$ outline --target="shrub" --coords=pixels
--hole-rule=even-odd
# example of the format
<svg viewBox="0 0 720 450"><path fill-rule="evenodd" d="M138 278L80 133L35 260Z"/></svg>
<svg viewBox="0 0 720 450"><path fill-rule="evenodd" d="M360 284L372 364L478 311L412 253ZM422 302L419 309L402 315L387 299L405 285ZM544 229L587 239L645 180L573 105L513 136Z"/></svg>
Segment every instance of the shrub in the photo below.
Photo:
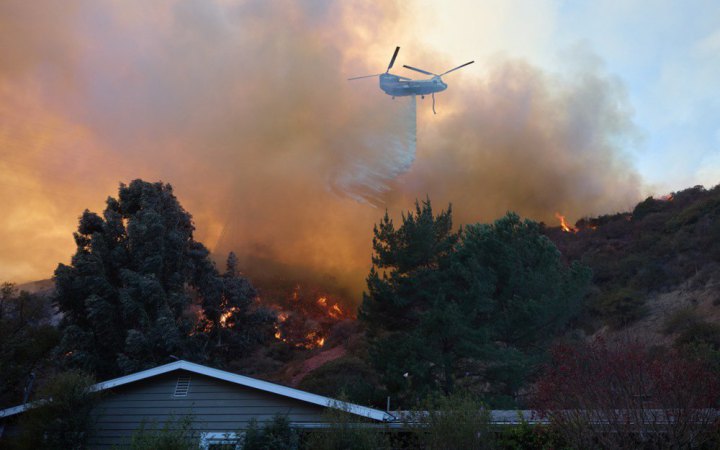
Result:
<svg viewBox="0 0 720 450"><path fill-rule="evenodd" d="M49 449L77 449L84 448L84 444L92 425L91 412L98 399L98 394L91 391L90 387L94 384L94 377L78 370L72 370L60 374L49 384L40 389L37 396L43 400L38 400L39 406L29 409L21 418L19 427L22 431L18 443L20 448L34 449L38 448Z"/></svg>
<svg viewBox="0 0 720 450"><path fill-rule="evenodd" d="M671 334L685 331L689 327L698 323L699 319L693 307L684 307L673 312L663 323L663 332L666 334Z"/></svg>
<svg viewBox="0 0 720 450"><path fill-rule="evenodd" d="M709 441L717 430L718 420L715 408L720 398L720 383L704 362L688 359L675 352L655 354L639 342L624 342L609 346L603 339L574 346L558 345L553 350L552 361L537 384L535 407L549 418L555 428L573 447L586 449L599 448L697 448Z"/></svg>
<svg viewBox="0 0 720 450"><path fill-rule="evenodd" d="M595 309L603 316L608 324L615 328L621 328L630 324L640 319L646 314L645 301L641 295L632 289L626 288L620 288L608 293L603 294L594 305Z"/></svg>
<svg viewBox="0 0 720 450"><path fill-rule="evenodd" d="M298 387L303 390L330 397L337 397L344 394L350 402L370 405L382 405L386 394L380 387L378 376L366 362L354 356L347 356L328 362L310 373L301 381Z"/></svg>
<svg viewBox="0 0 720 450"><path fill-rule="evenodd" d="M494 448L494 436L490 427L490 412L480 400L472 394L459 392L447 397L436 395L429 397L419 405L419 410L411 414L408 427L414 431L422 448L433 450L446 450L461 449L476 450Z"/></svg>
<svg viewBox="0 0 720 450"><path fill-rule="evenodd" d="M704 344L715 350L720 349L720 324L703 321L697 321L694 323L689 323L682 331L675 341L675 345L679 347L683 347L691 345Z"/></svg>
<svg viewBox="0 0 720 450"><path fill-rule="evenodd" d="M192 428L192 416L184 416L178 419L174 419L168 420L159 430L155 427L147 428L145 423L141 424L141 428L132 435L129 448L132 450L197 450L199 446L199 440Z"/></svg>
<svg viewBox="0 0 720 450"><path fill-rule="evenodd" d="M286 416L274 416L273 421L260 428L256 420L252 419L248 428L246 431L243 446L243 450L273 450L277 449L290 450L297 450L299 446L299 437L297 432L291 426Z"/></svg>
<svg viewBox="0 0 720 450"><path fill-rule="evenodd" d="M372 450L390 448L389 437L386 429L378 428L378 424L358 417L357 415L351 414L338 402L333 408L327 408L324 415L329 425L326 429L318 430L311 432L306 441L306 448L316 450Z"/></svg>
<svg viewBox="0 0 720 450"><path fill-rule="evenodd" d="M532 425L523 419L519 425L506 428L502 430L498 437L496 448L507 450L525 450L529 449L538 450L558 450L569 449L560 433L550 427L542 425Z"/></svg>

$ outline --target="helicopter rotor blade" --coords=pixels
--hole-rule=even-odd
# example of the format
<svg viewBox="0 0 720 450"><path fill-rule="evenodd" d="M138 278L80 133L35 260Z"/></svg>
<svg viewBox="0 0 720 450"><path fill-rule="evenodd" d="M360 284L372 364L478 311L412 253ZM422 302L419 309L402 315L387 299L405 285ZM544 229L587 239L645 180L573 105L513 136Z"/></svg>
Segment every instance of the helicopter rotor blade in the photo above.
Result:
<svg viewBox="0 0 720 450"><path fill-rule="evenodd" d="M443 76L449 73L464 67L474 63L474 61L471 61L466 63L449 70L439 75L442 76Z"/></svg>
<svg viewBox="0 0 720 450"><path fill-rule="evenodd" d="M372 75L360 76L356 77L348 78L348 81L353 80L361 79L366 78L376 77L383 74L376 74Z"/></svg>
<svg viewBox="0 0 720 450"><path fill-rule="evenodd" d="M405 65L402 66L405 67L405 68L419 72L424 74L433 76L437 76L436 74L420 69L411 66Z"/></svg>
<svg viewBox="0 0 720 450"><path fill-rule="evenodd" d="M397 46L392 57L390 62L386 71L386 73L393 67L394 63L401 47Z"/></svg>

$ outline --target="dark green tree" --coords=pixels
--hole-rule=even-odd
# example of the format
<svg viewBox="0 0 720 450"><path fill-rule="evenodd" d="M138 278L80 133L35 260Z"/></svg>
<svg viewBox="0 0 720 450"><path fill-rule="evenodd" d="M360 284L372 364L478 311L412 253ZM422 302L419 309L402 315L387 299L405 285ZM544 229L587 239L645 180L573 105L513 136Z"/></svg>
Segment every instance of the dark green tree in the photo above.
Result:
<svg viewBox="0 0 720 450"><path fill-rule="evenodd" d="M390 392L397 395L412 391L415 397L422 397L430 390L441 388L447 392L453 389L454 367L463 354L481 345L482 336L472 328L472 316L456 301L451 271L452 262L461 231L453 231L451 207L434 216L430 200L416 204L416 211L402 216L402 224L397 230L386 212L380 224L374 228L372 267L367 280L368 287L360 311L360 318L367 324L372 358L376 369L381 373Z"/></svg>
<svg viewBox="0 0 720 450"><path fill-rule="evenodd" d="M59 342L59 333L52 324L52 311L49 301L39 296L23 291L19 292L13 283L3 283L0 287L0 406L13 406L23 402L25 391L35 378L48 368L51 351Z"/></svg>
<svg viewBox="0 0 720 450"><path fill-rule="evenodd" d="M590 269L577 262L565 264L558 249L542 232L541 225L531 220L521 220L516 213L510 213L491 224L476 224L466 227L454 260L453 271L458 288L456 293L461 303L476 303L475 327L483 332L488 343L485 349L484 361L476 366L482 379L492 383L497 393L511 396L520 387L528 373L539 362L551 340L566 327L569 321L580 312L591 275Z"/></svg>
<svg viewBox="0 0 720 450"><path fill-rule="evenodd" d="M29 409L21 415L18 426L20 433L14 440L15 448L22 449L77 450L86 448L85 443L94 423L91 412L99 400L101 394L94 392L91 388L95 381L93 377L81 371L73 370L60 373L39 390L37 406Z"/></svg>
<svg viewBox="0 0 720 450"><path fill-rule="evenodd" d="M86 210L80 218L78 230L74 235L77 249L70 265L60 264L55 272L56 304L63 314L61 351L70 365L82 368L104 378L142 369L170 361L171 356L205 362L211 359L222 359L224 332L223 315L225 310L233 310L234 328L240 327L255 294L251 285L236 272L235 263L223 277L219 274L209 257L209 251L193 238L194 227L190 214L184 210L175 197L171 185L134 180L128 185L120 184L118 199L108 197L103 217Z"/></svg>
<svg viewBox="0 0 720 450"><path fill-rule="evenodd" d="M476 224L456 232L452 231L451 209L433 217L430 201L416 205L416 211L403 217L403 223L397 230L386 214L379 226L375 226L373 266L367 280L368 286L359 315L367 325L373 363L383 377L389 391L405 400L417 399L433 391L453 392L459 384L489 384L495 393L507 395L515 392L544 351L545 345L579 310L590 275L589 270L577 264L565 265L557 248L542 234L540 225L511 213L489 225Z"/></svg>
<svg viewBox="0 0 720 450"><path fill-rule="evenodd" d="M203 329L208 330L205 334L206 341L205 348L211 348L215 365L223 365L233 357L245 354L250 349L254 348L275 332L274 326L276 318L275 314L267 309L258 307L255 300L258 294L247 278L243 277L238 269L238 261L236 255L231 252L228 257L226 265L226 271L221 275L210 279L212 289L206 289L203 303L204 313Z"/></svg>

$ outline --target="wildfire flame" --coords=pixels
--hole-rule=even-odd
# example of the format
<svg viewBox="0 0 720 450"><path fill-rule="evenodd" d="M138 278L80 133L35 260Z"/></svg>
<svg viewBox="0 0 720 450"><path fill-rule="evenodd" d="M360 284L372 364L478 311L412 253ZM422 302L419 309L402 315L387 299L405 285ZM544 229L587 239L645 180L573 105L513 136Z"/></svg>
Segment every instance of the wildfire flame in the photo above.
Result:
<svg viewBox="0 0 720 450"><path fill-rule="evenodd" d="M303 295L300 286L296 287L290 298L291 302L284 307L277 307L278 315L274 333L274 338L297 348L312 349L322 347L325 343L330 329L335 322L354 317L352 313L343 309L338 302L334 301L330 296L316 294L309 298Z"/></svg>
<svg viewBox="0 0 720 450"><path fill-rule="evenodd" d="M578 232L577 228L569 226L566 221L565 216L564 216L557 212L556 211L555 216L560 222L561 229L565 232Z"/></svg>
<svg viewBox="0 0 720 450"><path fill-rule="evenodd" d="M674 197L672 193L670 194L664 195L660 197L660 199L661 201L665 201L672 202L674 198Z"/></svg>
<svg viewBox="0 0 720 450"><path fill-rule="evenodd" d="M226 328L229 326L228 323L228 319L230 319L234 313L239 312L239 308L237 307L232 307L222 313L219 319L219 323L221 327Z"/></svg>

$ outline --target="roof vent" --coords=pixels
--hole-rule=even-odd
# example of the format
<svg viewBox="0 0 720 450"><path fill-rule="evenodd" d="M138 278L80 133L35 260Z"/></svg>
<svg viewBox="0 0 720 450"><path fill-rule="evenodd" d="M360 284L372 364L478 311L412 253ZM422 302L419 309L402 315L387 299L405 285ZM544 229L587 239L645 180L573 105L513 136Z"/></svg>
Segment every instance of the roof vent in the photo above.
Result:
<svg viewBox="0 0 720 450"><path fill-rule="evenodd" d="M173 396L176 397L185 397L188 395L191 377L179 377L177 382Z"/></svg>

